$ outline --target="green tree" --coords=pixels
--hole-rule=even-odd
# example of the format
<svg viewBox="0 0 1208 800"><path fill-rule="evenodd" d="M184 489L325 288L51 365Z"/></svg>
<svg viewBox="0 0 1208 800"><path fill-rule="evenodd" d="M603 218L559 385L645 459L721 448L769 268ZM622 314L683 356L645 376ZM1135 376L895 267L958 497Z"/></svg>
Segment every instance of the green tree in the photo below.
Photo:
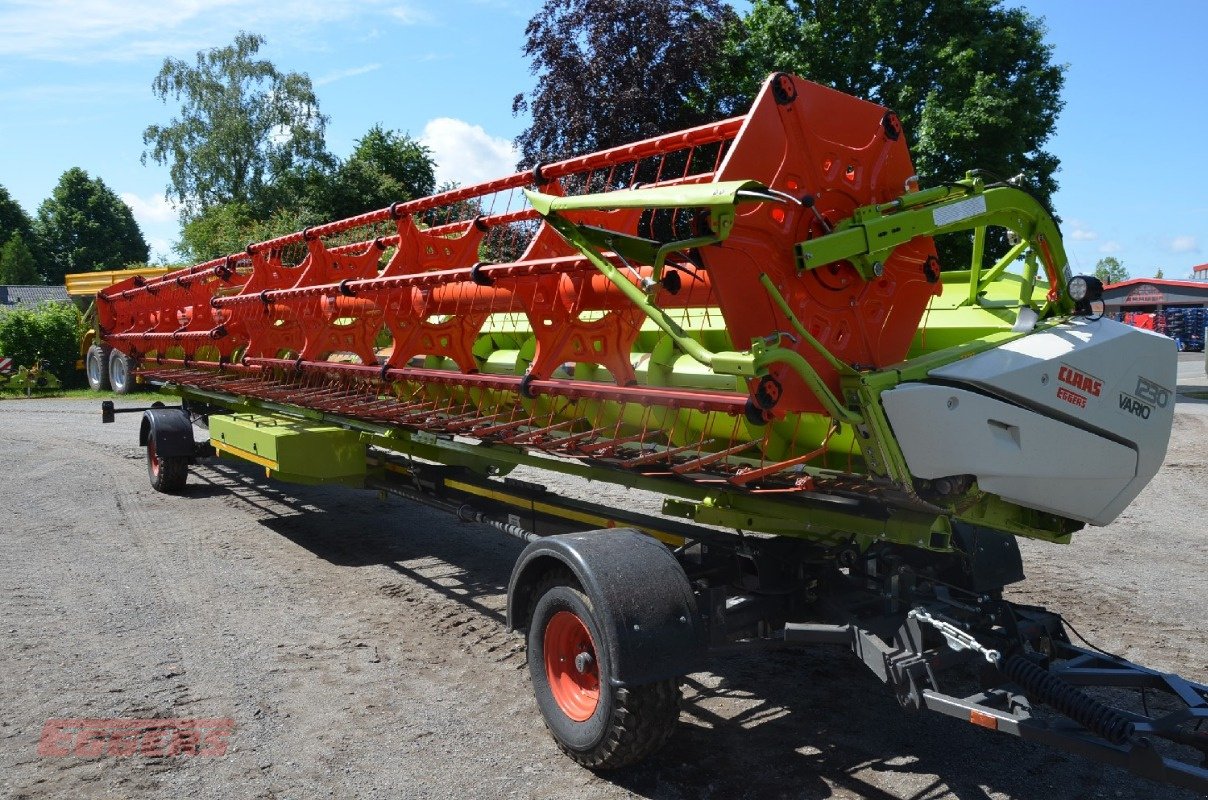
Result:
<svg viewBox="0 0 1208 800"><path fill-rule="evenodd" d="M200 262L242 251L250 241L249 236L256 222L248 206L243 203L232 202L211 205L195 215L182 226L181 239L174 247L187 261Z"/></svg>
<svg viewBox="0 0 1208 800"><path fill-rule="evenodd" d="M33 227L31 218L24 210L11 196L7 189L0 184L0 241L7 242L13 233L19 233L28 242L33 238Z"/></svg>
<svg viewBox="0 0 1208 800"><path fill-rule="evenodd" d="M14 231L0 250L0 284L7 285L33 285L41 283L41 279L38 273L35 258L26 244L22 235L19 231Z"/></svg>
<svg viewBox="0 0 1208 800"><path fill-rule="evenodd" d="M1154 274L1154 278L1159 280L1164 278L1164 271L1159 267Z"/></svg>
<svg viewBox="0 0 1208 800"><path fill-rule="evenodd" d="M0 186L0 243L7 243L13 233L20 233L24 243L31 253L35 263L41 263L45 257L36 233L32 219L21 206L11 196L5 187Z"/></svg>
<svg viewBox="0 0 1208 800"><path fill-rule="evenodd" d="M40 359L48 361L51 372L66 383L73 378L83 326L81 313L71 302L46 303L35 309L18 309L0 314L0 353L13 358L15 365L32 366Z"/></svg>
<svg viewBox="0 0 1208 800"><path fill-rule="evenodd" d="M736 13L720 0L617 0L608 4L586 0L547 0L527 24L524 50L538 83L531 93L515 95L513 113L531 112L532 124L516 139L523 167L626 143L712 120L717 113L703 95L707 76L722 43L727 24L737 24Z"/></svg>
<svg viewBox="0 0 1208 800"><path fill-rule="evenodd" d="M435 165L428 148L406 134L387 130L375 124L357 143L350 157L329 169L315 169L294 179L301 188L284 190L299 198L300 204L321 220L331 220L353 216L387 206L396 201L403 201L432 194L435 186Z"/></svg>
<svg viewBox="0 0 1208 800"><path fill-rule="evenodd" d="M1117 283L1129 279L1129 273L1120 260L1113 256L1107 256L1100 259L1097 263L1093 274L1105 285Z"/></svg>
<svg viewBox="0 0 1208 800"><path fill-rule="evenodd" d="M299 212L280 209L263 220L256 218L244 203L227 203L211 206L188 221L182 228L182 239L174 248L187 260L194 263L243 252L248 244L263 241L300 230L311 222Z"/></svg>
<svg viewBox="0 0 1208 800"><path fill-rule="evenodd" d="M145 262L149 255L149 249L129 207L99 178L90 178L87 172L75 166L64 172L51 195L38 209L35 230L45 255L38 268L49 285L62 284L66 273L120 268L129 262Z"/></svg>
<svg viewBox="0 0 1208 800"><path fill-rule="evenodd" d="M281 202L273 187L276 180L294 169L304 169L329 163L323 139L327 118L321 114L309 76L297 73L281 73L270 61L254 58L266 39L259 35L240 32L231 45L197 52L195 66L169 57L152 83L153 92L162 102L181 101L181 114L165 125L149 125L144 132L144 164L148 157L171 170L166 194L180 202L185 221L222 202L245 204L257 217L266 218Z"/></svg>
<svg viewBox="0 0 1208 800"><path fill-rule="evenodd" d="M786 71L892 108L901 119L924 187L962 178L968 169L981 169L994 179L1012 179L1047 205L1057 186L1058 158L1046 150L1062 106L1065 65L1055 64L1043 22L1020 8L1005 8L1000 0L869 0L857 3L846 0L755 0L740 25L733 25L706 94L709 103L730 113L743 111L769 72ZM941 245L941 262L961 269L968 263L968 243L949 236ZM994 259L1006 249L1006 237L992 234L986 256Z"/></svg>
<svg viewBox="0 0 1208 800"><path fill-rule="evenodd" d="M187 259L202 261L242 251L248 244L299 230L308 225L353 216L400 201L428 195L434 191L434 163L428 149L408 135L386 130L376 124L359 141L348 160L327 165L293 169L283 175L276 189L284 203L267 216L246 203L236 201L210 205L186 221L176 250Z"/></svg>

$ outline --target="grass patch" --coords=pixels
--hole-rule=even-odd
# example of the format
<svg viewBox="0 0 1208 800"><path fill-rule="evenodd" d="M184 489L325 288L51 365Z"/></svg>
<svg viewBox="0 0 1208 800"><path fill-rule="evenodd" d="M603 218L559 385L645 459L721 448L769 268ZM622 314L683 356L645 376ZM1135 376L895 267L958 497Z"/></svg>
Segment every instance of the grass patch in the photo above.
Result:
<svg viewBox="0 0 1208 800"><path fill-rule="evenodd" d="M116 395L109 391L101 392L95 392L87 388L74 388L55 391L35 390L28 399L95 399L98 403L104 400L112 400L118 403L137 401L151 401L160 400L166 402L175 397L174 395L150 391L138 391L129 393L125 395ZM20 400L26 399L25 390L11 390L5 389L0 391L0 399L9 400L9 399Z"/></svg>

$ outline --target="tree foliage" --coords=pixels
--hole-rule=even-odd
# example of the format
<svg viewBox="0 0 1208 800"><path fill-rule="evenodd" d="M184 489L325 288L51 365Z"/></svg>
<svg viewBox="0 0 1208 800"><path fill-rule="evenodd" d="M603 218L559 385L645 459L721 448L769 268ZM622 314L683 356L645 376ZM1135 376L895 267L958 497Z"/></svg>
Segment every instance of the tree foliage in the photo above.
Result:
<svg viewBox="0 0 1208 800"><path fill-rule="evenodd" d="M41 243L38 239L32 219L22 206L13 199L5 187L0 184L0 245L8 242L14 233L19 233L24 244L30 252L36 264L42 261L44 257L42 250Z"/></svg>
<svg viewBox="0 0 1208 800"><path fill-rule="evenodd" d="M0 284L7 285L35 285L41 283L41 278L38 273L35 259L20 231L14 231L0 250Z"/></svg>
<svg viewBox="0 0 1208 800"><path fill-rule="evenodd" d="M199 51L194 65L167 57L151 88L162 102L181 101L180 115L165 125L149 125L144 132L144 164L148 157L171 168L167 194L179 202L186 220L219 203L241 203L263 217L279 205L273 186L276 179L295 169L324 165L328 158L323 137L327 120L321 113L308 75L279 72L270 61L254 58L266 41L262 36L241 32L230 46Z"/></svg>
<svg viewBox="0 0 1208 800"><path fill-rule="evenodd" d="M358 141L352 155L345 161L331 160L327 166L292 170L281 178L276 188L282 204L268 213L243 202L230 202L211 205L187 220L176 248L185 258L201 261L243 251L248 244L300 230L305 226L361 214L433 192L435 165L427 148L406 134L386 130L376 124Z"/></svg>
<svg viewBox="0 0 1208 800"><path fill-rule="evenodd" d="M182 226L181 239L174 248L188 261L200 262L242 251L251 240L251 232L257 223L246 203L231 202L211 205L195 215Z"/></svg>
<svg viewBox="0 0 1208 800"><path fill-rule="evenodd" d="M244 251L248 244L263 241L300 230L312 221L300 212L280 209L262 220L257 218L246 204L233 202L210 206L187 222L182 229L182 237L175 249L190 262L200 262Z"/></svg>
<svg viewBox="0 0 1208 800"><path fill-rule="evenodd" d="M374 125L357 143L350 157L343 161L332 160L331 165L296 172L282 184L282 193L292 199L291 205L308 210L316 220L326 221L358 215L394 203L432 194L435 184L435 165L428 148L407 134L383 129L380 125Z"/></svg>
<svg viewBox="0 0 1208 800"><path fill-rule="evenodd" d="M538 80L534 91L514 97L513 113L530 112L533 122L516 140L521 152L521 166L528 166L625 143L713 120L718 112L704 95L706 78L721 46L727 24L737 24L736 13L720 0L618 0L608 3L585 0L547 0L527 25L524 54L531 59L531 70Z"/></svg>
<svg viewBox="0 0 1208 800"><path fill-rule="evenodd" d="M1093 274L1105 285L1117 283L1129 279L1130 274L1119 259L1113 256L1107 256L1100 259L1097 263Z"/></svg>
<svg viewBox="0 0 1208 800"><path fill-rule="evenodd" d="M186 258L202 260L242 251L248 244L300 229L306 225L352 216L432 192L435 166L428 149L410 136L375 125L359 140L348 160L340 161L325 151L324 134L327 118L321 114L310 79L304 74L282 73L269 61L255 57L266 40L257 34L239 33L232 45L198 52L195 65L168 58L152 85L157 98L181 102L181 114L166 125L151 125L144 131L144 163L148 158L171 167L167 194L181 204L183 229L177 251Z"/></svg>
<svg viewBox="0 0 1208 800"><path fill-rule="evenodd" d="M917 169L925 185L961 178L968 169L981 168L1006 178L1022 174L1024 184L1045 203L1056 189L1057 158L1044 149L1063 106L1064 65L1054 64L1042 21L1018 8L1004 8L1000 0L871 0L857 4L840 0L756 0L742 24L731 28L721 66L710 88L715 104L740 111L770 71L787 71L890 107L898 114L908 135Z"/></svg>
<svg viewBox="0 0 1208 800"><path fill-rule="evenodd" d="M67 273L120 268L130 262L145 262L149 255L149 249L129 207L99 178L90 178L87 172L76 166L64 172L50 197L40 205L35 223L35 230L44 252L44 260L38 265L43 277L49 285L62 284Z"/></svg>
<svg viewBox="0 0 1208 800"><path fill-rule="evenodd" d="M68 379L74 374L75 364L79 355L79 343L83 327L82 317L78 309L70 302L44 303L36 309L20 309L0 313L0 353L12 358L17 365L32 366L42 358L49 362L50 371L61 379Z"/></svg>
<svg viewBox="0 0 1208 800"><path fill-rule="evenodd" d="M7 242L11 237L13 233L19 233L27 243L32 239L33 233L32 220L20 205L11 196L7 189L0 184L0 242Z"/></svg>

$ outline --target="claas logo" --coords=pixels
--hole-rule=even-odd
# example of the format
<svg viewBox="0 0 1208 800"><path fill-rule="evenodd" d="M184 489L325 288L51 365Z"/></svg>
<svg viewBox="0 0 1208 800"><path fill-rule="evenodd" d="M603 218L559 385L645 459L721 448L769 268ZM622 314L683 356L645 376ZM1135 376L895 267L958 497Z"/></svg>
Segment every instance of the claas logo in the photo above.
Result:
<svg viewBox="0 0 1208 800"><path fill-rule="evenodd" d="M1059 370L1058 379L1062 382L1096 397L1100 396L1102 388L1102 381L1063 364Z"/></svg>

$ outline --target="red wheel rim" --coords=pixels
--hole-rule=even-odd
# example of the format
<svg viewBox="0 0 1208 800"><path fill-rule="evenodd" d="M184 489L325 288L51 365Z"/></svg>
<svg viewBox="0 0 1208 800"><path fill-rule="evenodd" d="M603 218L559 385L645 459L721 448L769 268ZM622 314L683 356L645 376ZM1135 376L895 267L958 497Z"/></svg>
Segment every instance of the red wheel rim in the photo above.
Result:
<svg viewBox="0 0 1208 800"><path fill-rule="evenodd" d="M587 628L579 617L570 611L559 611L550 620L544 633L544 657L546 674L553 697L564 714L576 722L584 722L592 716L599 702L600 688L599 669L593 640Z"/></svg>
<svg viewBox="0 0 1208 800"><path fill-rule="evenodd" d="M148 439L147 448L147 453L148 461L152 476L153 475L158 475L160 465L153 438Z"/></svg>

